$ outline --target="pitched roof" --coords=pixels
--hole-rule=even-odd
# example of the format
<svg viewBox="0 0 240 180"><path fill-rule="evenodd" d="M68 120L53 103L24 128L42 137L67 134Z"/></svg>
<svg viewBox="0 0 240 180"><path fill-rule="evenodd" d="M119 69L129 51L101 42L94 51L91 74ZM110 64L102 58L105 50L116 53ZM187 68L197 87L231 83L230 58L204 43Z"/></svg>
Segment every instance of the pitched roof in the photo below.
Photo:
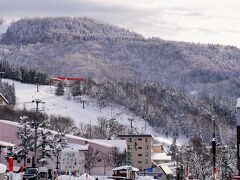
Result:
<svg viewBox="0 0 240 180"><path fill-rule="evenodd" d="M3 93L0 93L0 97L2 97L2 99L7 103L5 104L9 104L8 100L1 94Z"/></svg>
<svg viewBox="0 0 240 180"><path fill-rule="evenodd" d="M52 80L59 80L57 81L63 80L76 81L85 81L85 78L79 77L81 78L69 77L63 77L59 76L59 77L52 78Z"/></svg>
<svg viewBox="0 0 240 180"><path fill-rule="evenodd" d="M140 137L138 138L145 137L154 137L152 135L148 134L125 134L123 135L118 135L118 137Z"/></svg>
<svg viewBox="0 0 240 180"><path fill-rule="evenodd" d="M0 141L0 147L14 147L15 145L14 144L3 141Z"/></svg>
<svg viewBox="0 0 240 180"><path fill-rule="evenodd" d="M86 142L95 144L109 148L114 148L115 146L109 143L99 142L101 141L89 139L81 137L68 134L65 135L66 138L79 140L86 141ZM22 126L17 122L10 121L6 120L0 120L0 123L2 123L10 125L17 127L18 127ZM50 130L53 133L57 133L56 131Z"/></svg>

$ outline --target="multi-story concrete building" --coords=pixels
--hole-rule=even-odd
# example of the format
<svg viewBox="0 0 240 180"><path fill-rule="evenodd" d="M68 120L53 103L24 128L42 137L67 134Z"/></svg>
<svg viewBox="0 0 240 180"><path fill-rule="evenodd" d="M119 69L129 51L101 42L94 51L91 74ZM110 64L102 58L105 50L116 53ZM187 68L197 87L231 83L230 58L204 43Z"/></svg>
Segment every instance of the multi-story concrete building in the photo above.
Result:
<svg viewBox="0 0 240 180"><path fill-rule="evenodd" d="M153 139L152 135L138 135L130 134L128 135L119 135L118 137L123 140L126 140L128 152L132 165L142 170L152 167L152 161L151 157L152 151Z"/></svg>
<svg viewBox="0 0 240 180"><path fill-rule="evenodd" d="M127 135L119 135L118 137L123 140L126 140L127 146L127 150L129 157L130 160L133 166L138 168L141 170L145 170L159 164L166 163L171 161L171 156L167 156L163 149L163 145L155 138L151 135L143 134L129 134Z"/></svg>

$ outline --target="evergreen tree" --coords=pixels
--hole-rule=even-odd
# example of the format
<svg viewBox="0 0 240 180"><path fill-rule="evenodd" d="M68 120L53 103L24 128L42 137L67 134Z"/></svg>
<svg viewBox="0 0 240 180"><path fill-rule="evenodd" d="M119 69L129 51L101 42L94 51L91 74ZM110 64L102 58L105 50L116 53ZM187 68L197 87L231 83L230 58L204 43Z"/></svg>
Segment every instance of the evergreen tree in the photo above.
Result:
<svg viewBox="0 0 240 180"><path fill-rule="evenodd" d="M176 161L178 157L177 156L178 152L178 148L176 144L176 139L174 136L172 144L171 143L169 151L168 156L169 154L172 158L172 160Z"/></svg>
<svg viewBox="0 0 240 180"><path fill-rule="evenodd" d="M55 95L59 96L63 96L65 92L64 90L64 86L62 82L59 82L57 88L55 92Z"/></svg>
<svg viewBox="0 0 240 180"><path fill-rule="evenodd" d="M26 166L26 160L30 150L33 150L34 142L34 138L31 129L29 121L27 119L29 118L25 116L21 116L23 117L20 117L20 126L18 127L17 134L18 139L20 139L20 144L18 146L21 148L18 151L14 152L14 158L17 159L24 160L24 166Z"/></svg>

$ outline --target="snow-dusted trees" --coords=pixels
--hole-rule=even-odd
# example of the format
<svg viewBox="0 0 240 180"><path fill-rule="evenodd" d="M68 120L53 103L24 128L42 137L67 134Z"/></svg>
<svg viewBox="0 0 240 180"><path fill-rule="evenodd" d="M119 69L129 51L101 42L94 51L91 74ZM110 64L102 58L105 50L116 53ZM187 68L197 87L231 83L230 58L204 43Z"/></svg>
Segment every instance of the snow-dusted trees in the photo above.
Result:
<svg viewBox="0 0 240 180"><path fill-rule="evenodd" d="M98 161L100 154L99 156L99 151L92 149L94 148L89 147L89 148L85 155L85 159L84 166L88 174L89 173L90 173L92 168L93 168L97 161Z"/></svg>
<svg viewBox="0 0 240 180"><path fill-rule="evenodd" d="M176 143L176 138L173 138L173 141L171 145L170 146L168 154L169 155L172 157L172 160L177 161L177 157L178 159L177 154L179 153L179 149Z"/></svg>
<svg viewBox="0 0 240 180"><path fill-rule="evenodd" d="M40 127L38 131L37 146L38 150L40 150L42 154L41 155L41 159L38 161L42 163L42 165L43 165L47 164L47 160L49 159L53 159L54 156L58 156L60 151L67 145L67 141L64 133L55 133L45 128L49 125L48 122L45 122L40 125L41 129Z"/></svg>
<svg viewBox="0 0 240 180"><path fill-rule="evenodd" d="M77 135L83 137L89 138L106 139L111 139L115 136L119 134L123 134L127 132L128 128L126 126L122 125L115 119L114 118L108 119L105 117L98 117L98 123L97 125L81 124L75 129L75 135Z"/></svg>
<svg viewBox="0 0 240 180"><path fill-rule="evenodd" d="M34 69L23 67L16 67L12 65L11 65L5 60L1 60L0 58L0 69L3 73L4 71L4 76L2 77L14 80L21 81L22 83L37 84L47 84L49 79L47 74L43 72L40 72Z"/></svg>
<svg viewBox="0 0 240 180"><path fill-rule="evenodd" d="M100 152L99 157L99 159L100 157L103 164L103 168L104 170L103 174L106 175L106 169L109 167L113 167L114 163L113 152L112 153L110 152Z"/></svg>
<svg viewBox="0 0 240 180"><path fill-rule="evenodd" d="M205 143L204 143L202 138L198 137L193 137L187 145L183 145L180 149L180 157L181 155L180 161L184 166L186 174L191 175L198 179L209 179L213 178L213 162L212 147ZM236 173L236 147L229 144L229 146L220 143L217 145L216 152L216 160L217 178L220 179L230 179L232 175Z"/></svg>
<svg viewBox="0 0 240 180"><path fill-rule="evenodd" d="M16 102L15 89L15 88L14 84L10 85L9 83L1 82L0 83L0 93L3 94L4 97L8 100L9 104L9 105L14 106Z"/></svg>
<svg viewBox="0 0 240 180"><path fill-rule="evenodd" d="M34 144L34 137L32 131L31 125L28 120L28 117L24 116L20 117L20 126L18 128L17 132L17 136L20 141L20 144L18 146L21 148L18 151L14 152L14 155L15 159L25 160L24 161L24 166L26 166L26 160L30 151L33 150Z"/></svg>
<svg viewBox="0 0 240 180"><path fill-rule="evenodd" d="M50 120L49 122L52 130L59 132L64 134L69 133L75 129L76 128L73 119L72 119L68 117L64 117L59 115L60 116L50 116Z"/></svg>
<svg viewBox="0 0 240 180"><path fill-rule="evenodd" d="M65 92L64 89L64 84L61 82L59 82L56 89L55 94L55 95L59 96L63 96Z"/></svg>
<svg viewBox="0 0 240 180"><path fill-rule="evenodd" d="M188 174L191 174L195 176L195 178L200 179L210 179L212 176L213 172L213 168L211 162L212 157L211 154L211 149L208 149L206 145L200 137L194 137L190 140L190 144L182 149L181 152L182 161L184 164L186 168Z"/></svg>

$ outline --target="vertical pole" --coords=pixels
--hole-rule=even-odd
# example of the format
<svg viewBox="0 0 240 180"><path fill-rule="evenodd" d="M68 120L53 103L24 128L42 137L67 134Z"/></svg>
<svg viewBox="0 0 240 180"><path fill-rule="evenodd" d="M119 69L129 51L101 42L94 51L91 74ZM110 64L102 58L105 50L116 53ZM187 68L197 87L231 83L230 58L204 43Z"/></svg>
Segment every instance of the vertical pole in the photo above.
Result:
<svg viewBox="0 0 240 180"><path fill-rule="evenodd" d="M134 120L133 118L129 118L128 120L130 121L131 129L131 134L133 134L133 129L132 131L133 127L133 124L132 124Z"/></svg>
<svg viewBox="0 0 240 180"><path fill-rule="evenodd" d="M37 149L37 129L36 118L34 118L34 124L35 130L34 145L34 167L36 167L36 158L37 160L36 156L37 152L36 153ZM37 100L35 101L36 105L36 114L37 116L38 108L39 100Z"/></svg>
<svg viewBox="0 0 240 180"><path fill-rule="evenodd" d="M214 180L216 180L216 144L215 129L215 119L213 119L213 132L212 147L213 161L213 170Z"/></svg>
<svg viewBox="0 0 240 180"><path fill-rule="evenodd" d="M238 113L239 109L237 107L237 163L238 175L240 175L240 119Z"/></svg>

